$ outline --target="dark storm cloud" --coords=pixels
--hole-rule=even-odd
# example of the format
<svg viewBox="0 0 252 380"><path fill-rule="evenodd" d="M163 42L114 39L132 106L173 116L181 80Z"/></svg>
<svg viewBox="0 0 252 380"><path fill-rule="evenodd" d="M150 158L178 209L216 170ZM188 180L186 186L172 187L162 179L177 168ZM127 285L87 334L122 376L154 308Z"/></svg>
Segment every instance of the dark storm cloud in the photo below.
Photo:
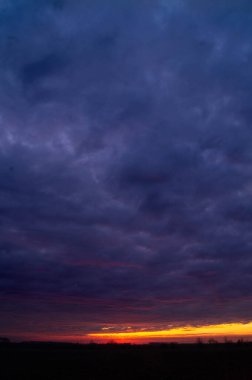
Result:
<svg viewBox="0 0 252 380"><path fill-rule="evenodd" d="M0 225L0 284L3 298L2 317L4 322L12 312L20 312L24 306L33 319L37 309L34 293L41 300L43 313L67 313L73 309L72 319L87 321L145 321L162 323L239 320L249 320L251 315L251 258L252 184L251 180L252 150L252 136L250 103L252 94L251 70L252 56L250 3L246 1L237 2L164 1L43 1L15 0L0 4ZM50 302L50 297L63 301L59 303Z"/></svg>

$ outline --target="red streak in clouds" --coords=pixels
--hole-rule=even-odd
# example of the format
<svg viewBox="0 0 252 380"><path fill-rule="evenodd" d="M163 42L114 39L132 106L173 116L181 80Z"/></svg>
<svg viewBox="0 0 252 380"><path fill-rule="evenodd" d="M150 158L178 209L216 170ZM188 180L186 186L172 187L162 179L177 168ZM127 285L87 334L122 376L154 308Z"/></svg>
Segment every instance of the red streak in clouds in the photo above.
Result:
<svg viewBox="0 0 252 380"><path fill-rule="evenodd" d="M67 260L63 262L68 265L75 266L91 266L99 268L127 268L138 269L142 269L142 266L138 264L131 263L125 262L115 261L95 260Z"/></svg>

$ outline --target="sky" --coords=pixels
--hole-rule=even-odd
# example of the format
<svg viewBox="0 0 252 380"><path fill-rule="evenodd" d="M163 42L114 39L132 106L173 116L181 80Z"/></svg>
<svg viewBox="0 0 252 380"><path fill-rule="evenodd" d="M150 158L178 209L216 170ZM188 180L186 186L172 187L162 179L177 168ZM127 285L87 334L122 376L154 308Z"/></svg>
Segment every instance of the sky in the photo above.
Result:
<svg viewBox="0 0 252 380"><path fill-rule="evenodd" d="M241 325L252 321L252 39L252 2L248 0L0 0L0 335L21 340L56 340L85 341L91 338L90 334L166 331L192 326Z"/></svg>

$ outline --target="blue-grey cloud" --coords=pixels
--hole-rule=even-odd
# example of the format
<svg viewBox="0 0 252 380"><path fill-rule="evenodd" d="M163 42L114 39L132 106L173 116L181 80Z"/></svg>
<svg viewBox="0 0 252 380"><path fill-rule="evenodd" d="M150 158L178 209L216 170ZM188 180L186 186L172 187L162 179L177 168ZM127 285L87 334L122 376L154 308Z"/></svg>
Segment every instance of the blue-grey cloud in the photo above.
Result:
<svg viewBox="0 0 252 380"><path fill-rule="evenodd" d="M252 57L250 3L246 1L219 2L190 0L158 1L42 1L14 0L0 5L0 225L0 286L3 303L1 319L6 322L13 313L23 313L24 304L27 315L35 319L38 298L44 315L54 313L68 320L83 317L83 322L124 321L165 323L240 320L250 320L252 291L251 282L251 190L252 136L250 103L252 94L251 67Z"/></svg>

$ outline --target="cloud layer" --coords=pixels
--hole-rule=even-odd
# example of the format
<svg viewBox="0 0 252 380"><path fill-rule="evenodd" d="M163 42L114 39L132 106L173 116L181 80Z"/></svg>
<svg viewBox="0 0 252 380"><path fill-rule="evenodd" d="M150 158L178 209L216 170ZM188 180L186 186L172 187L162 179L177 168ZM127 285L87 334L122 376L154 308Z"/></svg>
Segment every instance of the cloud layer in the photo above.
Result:
<svg viewBox="0 0 252 380"><path fill-rule="evenodd" d="M234 321L247 321L251 319L252 219L252 114L251 110L252 82L251 5L249 1L199 1L195 0L87 1L54 0L42 1L14 0L0 2L0 19L0 250L1 332L43 331L78 332L94 324L100 326L104 323L146 323L150 324L211 323Z"/></svg>

